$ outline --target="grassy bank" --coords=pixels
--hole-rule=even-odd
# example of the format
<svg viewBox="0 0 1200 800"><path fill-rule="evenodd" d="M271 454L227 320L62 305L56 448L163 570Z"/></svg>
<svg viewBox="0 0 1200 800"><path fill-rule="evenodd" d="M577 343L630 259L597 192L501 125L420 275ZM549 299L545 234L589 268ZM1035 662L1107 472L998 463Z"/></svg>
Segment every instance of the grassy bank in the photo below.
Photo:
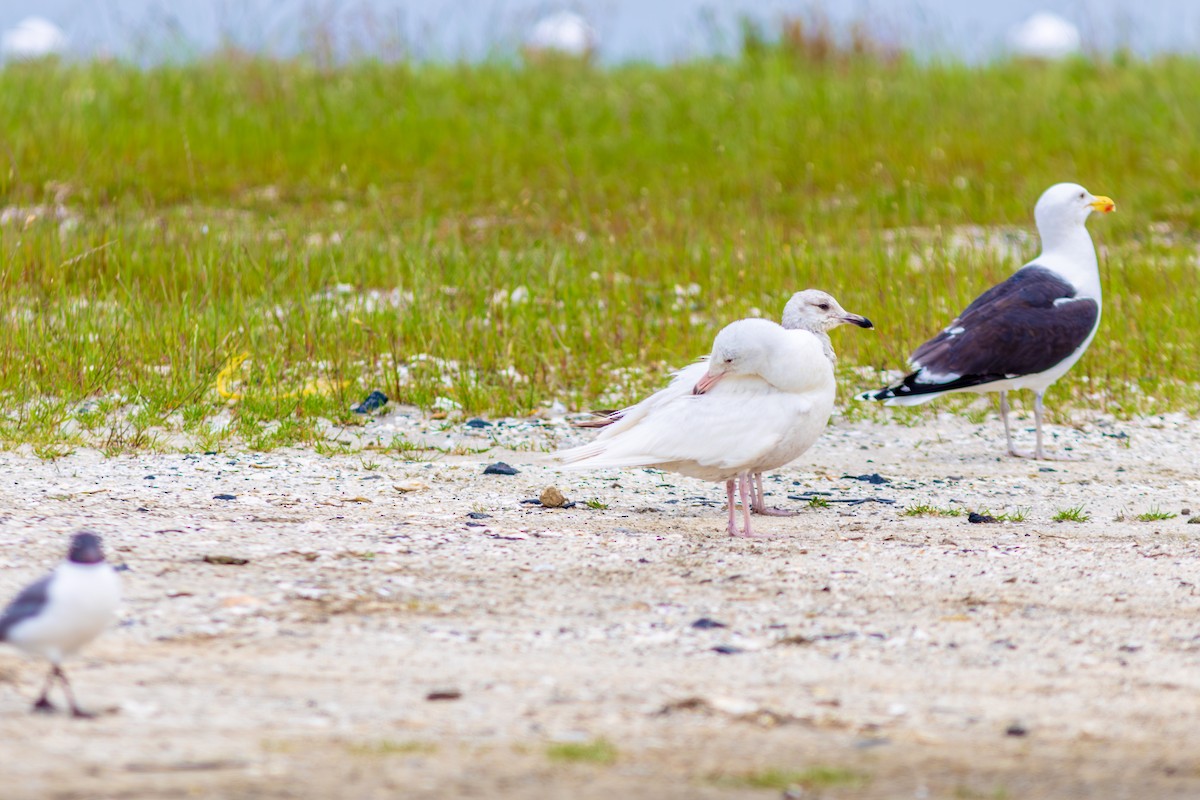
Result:
<svg viewBox="0 0 1200 800"><path fill-rule="evenodd" d="M1071 179L1117 199L1119 213L1089 224L1102 250L1106 318L1089 354L1053 392L1052 404L1129 413L1200 409L1200 361L1195 357L1200 155L1200 60L967 66L864 59L818 64L769 51L739 60L599 70L576 64L445 66L354 64L332 69L235 57L142 70L116 64L10 65L0 71L0 291L6 319L0 330L0 443L33 442L47 455L87 443L115 452L152 446L165 429L206 450L235 440L262 447L321 439L320 418L352 423L348 406L376 387L400 402L497 414L523 414L555 398L574 408L617 402L658 383L663 371L705 351L719 326L755 310L774 317L794 289L819 286L877 322L877 333L839 332L846 393L874 381L851 368L897 368L909 351L979 291L1037 251L1030 234L1032 203L1048 184ZM243 352L252 358L223 376L224 397L213 385L231 358Z"/></svg>

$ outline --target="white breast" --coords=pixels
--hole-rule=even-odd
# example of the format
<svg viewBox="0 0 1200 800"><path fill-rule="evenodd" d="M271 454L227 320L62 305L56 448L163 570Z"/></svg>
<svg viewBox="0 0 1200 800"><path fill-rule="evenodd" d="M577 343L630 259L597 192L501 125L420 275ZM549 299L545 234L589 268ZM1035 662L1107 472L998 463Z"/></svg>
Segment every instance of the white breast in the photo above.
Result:
<svg viewBox="0 0 1200 800"><path fill-rule="evenodd" d="M27 652L57 663L70 656L105 630L115 619L120 600L119 579L111 566L105 563L88 565L66 562L56 569L49 590L47 604L39 614L12 627L8 633L8 642Z"/></svg>

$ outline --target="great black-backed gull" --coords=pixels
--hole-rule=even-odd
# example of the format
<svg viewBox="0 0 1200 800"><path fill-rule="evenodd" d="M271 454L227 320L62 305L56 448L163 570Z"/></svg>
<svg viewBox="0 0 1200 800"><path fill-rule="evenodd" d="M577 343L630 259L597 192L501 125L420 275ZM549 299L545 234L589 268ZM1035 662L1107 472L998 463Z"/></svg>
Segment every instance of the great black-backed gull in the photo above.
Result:
<svg viewBox="0 0 1200 800"><path fill-rule="evenodd" d="M606 415L601 434L591 443L555 454L558 460L570 468L657 467L705 480L725 481L729 505L728 533L751 537L750 512L756 505L762 513L778 513L766 510L761 493L761 472L788 464L809 449L823 431L833 407L835 387L832 352L826 330L844 322L870 328L868 319L847 312L828 294L811 290L793 296L783 319L796 327L803 318L813 330L788 328L766 320L750 319L730 323L715 337L712 355L677 372L668 386L634 406ZM743 502L744 526L740 532L736 527L734 493L736 486Z"/></svg>
<svg viewBox="0 0 1200 800"><path fill-rule="evenodd" d="M1044 392L1079 360L1094 337L1101 317L1101 290L1096 252L1084 222L1092 211L1107 213L1116 209L1113 199L1092 194L1078 184L1062 183L1046 189L1035 206L1035 219L1042 242L1042 253L1002 283L986 291L941 332L915 350L909 362L914 371L890 387L860 396L894 405L916 405L954 391L998 392L1009 455L1050 459L1043 445ZM1035 395L1036 448L1032 454L1015 449L1009 424L1007 391L1031 388Z"/></svg>

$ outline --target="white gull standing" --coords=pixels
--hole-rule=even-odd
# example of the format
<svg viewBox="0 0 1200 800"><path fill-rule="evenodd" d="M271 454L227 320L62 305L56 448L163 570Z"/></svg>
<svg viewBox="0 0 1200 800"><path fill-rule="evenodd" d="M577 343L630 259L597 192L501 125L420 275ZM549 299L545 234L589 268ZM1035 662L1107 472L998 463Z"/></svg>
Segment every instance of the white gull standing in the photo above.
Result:
<svg viewBox="0 0 1200 800"><path fill-rule="evenodd" d="M525 41L526 52L535 55L556 55L577 58L588 58L594 53L597 43L597 37L595 31L586 18L576 13L563 10L541 18L535 23Z"/></svg>
<svg viewBox="0 0 1200 800"><path fill-rule="evenodd" d="M890 405L917 405L954 391L998 392L1009 455L1049 460L1043 441L1044 393L1082 357L1097 331L1101 314L1101 289L1096 251L1084 223L1092 211L1107 213L1116 209L1113 199L1092 194L1076 183L1059 183L1046 190L1035 205L1035 218L1042 244L1042 253L1007 279L982 294L946 328L916 349L909 361L914 371L889 387L862 395L862 399L878 400ZM1035 393L1036 449L1031 453L1016 450L1012 441L1007 392L1027 388Z"/></svg>
<svg viewBox="0 0 1200 800"><path fill-rule="evenodd" d="M749 512L757 504L766 513L761 496L761 472L788 464L808 450L823 431L833 407L835 388L833 356L826 329L847 322L870 328L868 319L845 312L829 294L812 290L794 295L783 318L796 326L812 317L820 320L809 323L815 330L791 330L767 320L749 319L730 323L717 336L710 356L677 372L668 386L634 406L605 415L603 432L591 443L555 454L569 468L656 467L705 480L725 481L729 506L728 532L733 535L752 536ZM740 532L736 525L734 489L739 488L743 504L744 526Z"/></svg>
<svg viewBox="0 0 1200 800"><path fill-rule="evenodd" d="M1010 32L1009 39L1010 46L1017 55L1028 58L1047 60L1058 60L1079 52L1082 41L1078 28L1066 19L1054 13L1042 11L1033 14Z"/></svg>
<svg viewBox="0 0 1200 800"><path fill-rule="evenodd" d="M61 685L75 717L92 717L78 706L67 678L61 667L62 662L100 634L114 621L120 600L119 580L113 568L105 562L100 537L90 532L80 532L73 537L67 559L51 573L22 590L0 616L0 642L6 642L30 654L44 658L52 664L43 691L32 708L39 712L51 712L55 708L47 696L56 679Z"/></svg>
<svg viewBox="0 0 1200 800"><path fill-rule="evenodd" d="M41 17L31 16L20 21L17 25L0 35L0 57L18 60L31 60L60 54L66 49L68 41L64 32L52 22Z"/></svg>

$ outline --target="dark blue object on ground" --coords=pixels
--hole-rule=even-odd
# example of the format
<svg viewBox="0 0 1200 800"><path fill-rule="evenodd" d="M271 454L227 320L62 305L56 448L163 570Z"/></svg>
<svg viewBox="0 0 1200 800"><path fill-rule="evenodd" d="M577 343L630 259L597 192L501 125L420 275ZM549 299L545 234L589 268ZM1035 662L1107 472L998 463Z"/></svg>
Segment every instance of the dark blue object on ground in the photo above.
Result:
<svg viewBox="0 0 1200 800"><path fill-rule="evenodd" d="M381 391L373 390L360 405L352 408L353 413L365 414L376 410L382 407L388 402L388 398Z"/></svg>

